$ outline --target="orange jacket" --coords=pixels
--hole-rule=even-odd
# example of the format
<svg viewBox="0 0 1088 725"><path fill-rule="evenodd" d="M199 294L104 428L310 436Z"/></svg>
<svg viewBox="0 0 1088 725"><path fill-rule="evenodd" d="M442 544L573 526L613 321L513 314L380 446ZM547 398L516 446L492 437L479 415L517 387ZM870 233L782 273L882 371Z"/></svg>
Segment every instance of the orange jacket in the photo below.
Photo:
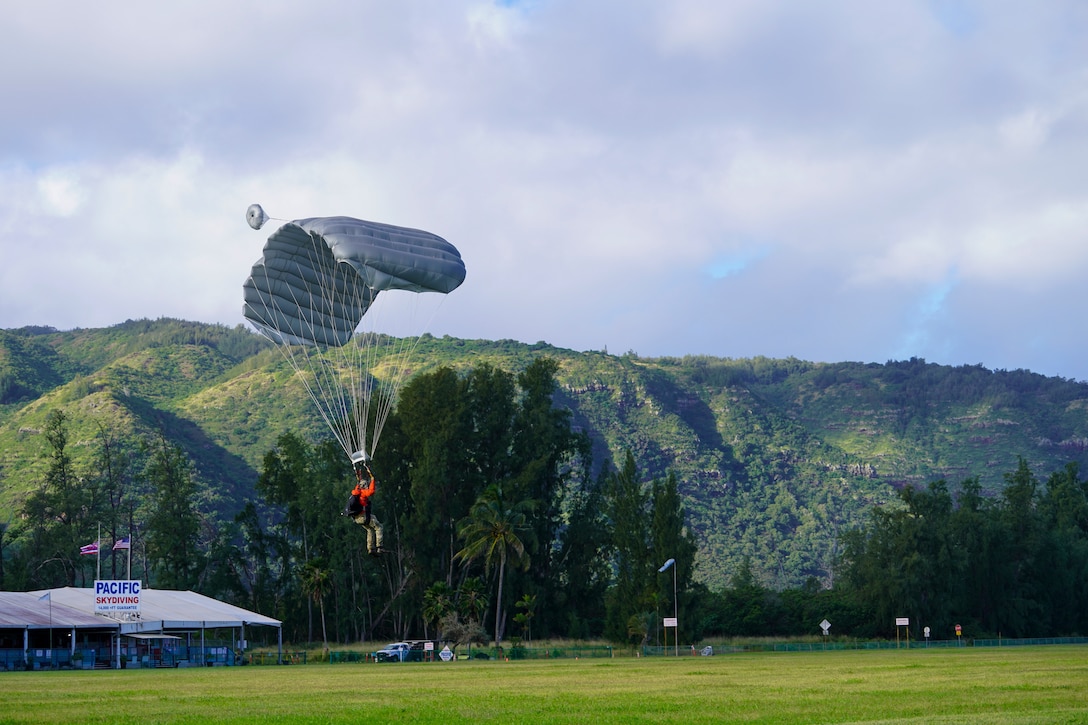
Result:
<svg viewBox="0 0 1088 725"><path fill-rule="evenodd" d="M357 497L361 505L365 507L369 504L369 500L374 494L376 490L376 480L372 477L370 477L369 485L364 488L362 481L358 482L353 490L352 494Z"/></svg>

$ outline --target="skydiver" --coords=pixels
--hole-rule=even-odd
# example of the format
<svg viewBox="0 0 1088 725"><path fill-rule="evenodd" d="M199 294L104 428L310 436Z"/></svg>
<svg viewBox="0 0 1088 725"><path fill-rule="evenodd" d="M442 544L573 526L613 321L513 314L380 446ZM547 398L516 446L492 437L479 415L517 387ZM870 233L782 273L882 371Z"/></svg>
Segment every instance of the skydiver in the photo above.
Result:
<svg viewBox="0 0 1088 725"><path fill-rule="evenodd" d="M376 490L376 481L369 467L364 461L353 466L357 481L343 514L351 517L354 522L363 526L367 531L367 547L370 554L376 556L382 554L383 529L380 523L372 514L370 500ZM367 483L363 483L365 479L369 479Z"/></svg>

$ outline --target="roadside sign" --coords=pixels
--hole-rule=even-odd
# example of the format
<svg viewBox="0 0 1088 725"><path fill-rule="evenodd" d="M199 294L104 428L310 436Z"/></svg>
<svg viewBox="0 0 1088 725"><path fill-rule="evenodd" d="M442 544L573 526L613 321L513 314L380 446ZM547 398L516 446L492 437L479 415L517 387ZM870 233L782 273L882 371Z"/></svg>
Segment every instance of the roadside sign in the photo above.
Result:
<svg viewBox="0 0 1088 725"><path fill-rule="evenodd" d="M434 644L432 641L428 641L424 643L424 651L433 651L434 649Z"/></svg>
<svg viewBox="0 0 1088 725"><path fill-rule="evenodd" d="M444 662L448 662L452 659L453 655L451 651L448 646L444 646L439 655Z"/></svg>
<svg viewBox="0 0 1088 725"><path fill-rule="evenodd" d="M820 626L825 636L829 634L829 630L831 623L825 618L820 622Z"/></svg>
<svg viewBox="0 0 1088 725"><path fill-rule="evenodd" d="M896 626L909 626L909 617L898 617L895 621Z"/></svg>
<svg viewBox="0 0 1088 725"><path fill-rule="evenodd" d="M671 617L665 617L664 619L663 626L666 628L671 627L675 628L679 625L677 623L679 618Z"/></svg>

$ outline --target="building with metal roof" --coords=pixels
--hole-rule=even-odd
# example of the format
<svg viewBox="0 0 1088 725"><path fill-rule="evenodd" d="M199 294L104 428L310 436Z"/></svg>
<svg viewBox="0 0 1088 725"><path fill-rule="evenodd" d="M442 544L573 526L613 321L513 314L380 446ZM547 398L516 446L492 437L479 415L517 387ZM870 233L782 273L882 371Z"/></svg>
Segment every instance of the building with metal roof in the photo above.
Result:
<svg viewBox="0 0 1088 725"><path fill-rule="evenodd" d="M29 592L0 592L0 669L78 666L118 667L139 666L195 666L236 663L236 654L246 648L246 627L260 626L276 628L278 652L282 653L281 621L190 591L137 588L134 596L108 598L94 589L67 587ZM125 605L112 610L107 602L126 601Z"/></svg>

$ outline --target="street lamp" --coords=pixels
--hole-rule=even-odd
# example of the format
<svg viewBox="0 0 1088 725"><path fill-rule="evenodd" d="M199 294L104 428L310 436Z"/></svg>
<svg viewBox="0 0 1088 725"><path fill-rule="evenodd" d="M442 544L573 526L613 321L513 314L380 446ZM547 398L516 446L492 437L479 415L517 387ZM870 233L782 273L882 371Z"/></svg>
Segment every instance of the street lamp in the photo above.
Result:
<svg viewBox="0 0 1088 725"><path fill-rule="evenodd" d="M658 569L659 573L663 573L671 567L673 571L674 589L674 655L678 656L678 632L677 609L677 595L676 574L675 559L670 558Z"/></svg>

